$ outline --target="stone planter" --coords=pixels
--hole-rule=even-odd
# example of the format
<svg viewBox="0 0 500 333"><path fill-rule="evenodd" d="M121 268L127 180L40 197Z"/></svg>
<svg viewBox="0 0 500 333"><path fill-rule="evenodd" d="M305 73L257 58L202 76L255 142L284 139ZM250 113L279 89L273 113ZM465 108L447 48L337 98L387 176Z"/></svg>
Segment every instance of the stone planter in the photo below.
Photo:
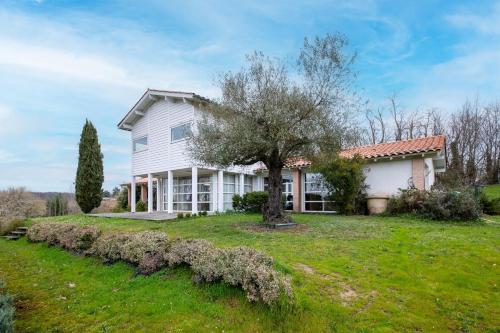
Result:
<svg viewBox="0 0 500 333"><path fill-rule="evenodd" d="M387 206L389 198L389 195L381 193L377 194L368 195L367 198L367 204L370 215L383 213L387 210Z"/></svg>

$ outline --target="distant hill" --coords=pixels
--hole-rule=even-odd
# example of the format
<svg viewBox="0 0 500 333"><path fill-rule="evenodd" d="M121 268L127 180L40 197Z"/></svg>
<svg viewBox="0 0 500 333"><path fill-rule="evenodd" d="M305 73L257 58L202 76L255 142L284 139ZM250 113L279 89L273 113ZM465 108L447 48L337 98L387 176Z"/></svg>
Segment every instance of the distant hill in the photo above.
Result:
<svg viewBox="0 0 500 333"><path fill-rule="evenodd" d="M58 195L59 194L63 196L65 198L69 200L75 198L75 194L74 193L64 192L31 192L31 193L40 198L46 200L50 199Z"/></svg>

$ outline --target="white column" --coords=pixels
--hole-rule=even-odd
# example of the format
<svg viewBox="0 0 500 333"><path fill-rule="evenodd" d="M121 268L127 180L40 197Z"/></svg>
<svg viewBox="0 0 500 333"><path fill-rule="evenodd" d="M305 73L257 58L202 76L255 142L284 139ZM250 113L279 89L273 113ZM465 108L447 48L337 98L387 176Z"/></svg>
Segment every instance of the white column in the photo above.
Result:
<svg viewBox="0 0 500 333"><path fill-rule="evenodd" d="M161 179L159 176L157 179L157 192L156 190L157 198L157 211L162 211L161 202L162 204L162 197L161 192L162 194L161 187Z"/></svg>
<svg viewBox="0 0 500 333"><path fill-rule="evenodd" d="M217 209L219 212L223 212L224 210L224 204L223 185L223 180L224 172L221 170L218 171L217 184L218 184L217 189L217 193L218 199L217 201L218 205Z"/></svg>
<svg viewBox="0 0 500 333"><path fill-rule="evenodd" d="M173 213L173 173L172 171L168 171L167 186L167 208L168 213Z"/></svg>
<svg viewBox="0 0 500 333"><path fill-rule="evenodd" d="M239 176L239 192L240 196L243 196L244 192L244 178L245 176L242 172Z"/></svg>
<svg viewBox="0 0 500 333"><path fill-rule="evenodd" d="M148 176L148 193L148 213L154 212L153 211L153 182L152 178L153 178L151 173L149 173Z"/></svg>
<svg viewBox="0 0 500 333"><path fill-rule="evenodd" d="M130 204L131 208L131 212L134 213L136 212L136 185L135 176L132 176L131 179L131 200Z"/></svg>
<svg viewBox="0 0 500 333"><path fill-rule="evenodd" d="M198 172L197 167L192 167L192 213L195 214L198 212Z"/></svg>
<svg viewBox="0 0 500 333"><path fill-rule="evenodd" d="M212 174L211 181L211 199L212 203L211 208L212 211L217 211L218 209L218 204L217 206L218 198L218 191L217 172L215 172Z"/></svg>

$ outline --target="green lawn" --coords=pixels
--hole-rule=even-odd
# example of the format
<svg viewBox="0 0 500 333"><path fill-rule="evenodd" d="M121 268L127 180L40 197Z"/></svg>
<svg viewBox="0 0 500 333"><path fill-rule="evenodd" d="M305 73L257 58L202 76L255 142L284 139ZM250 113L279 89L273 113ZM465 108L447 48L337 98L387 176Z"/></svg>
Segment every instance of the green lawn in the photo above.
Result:
<svg viewBox="0 0 500 333"><path fill-rule="evenodd" d="M219 246L247 245L268 253L276 259L278 269L291 275L296 296L296 305L293 311L280 312L258 304L247 303L243 291L220 284L194 285L188 270L184 268L162 271L150 277L135 276L133 268L123 264L104 266L96 259L78 257L56 248L49 248L43 244L30 244L23 240L15 242L0 240L0 277L6 281L9 289L16 297L17 314L16 325L18 332L270 332L499 332L500 322L499 272L500 256L500 224L493 223L472 225L433 222L407 218L330 216L326 215L294 215L295 220L302 225L297 230L281 232L262 232L253 228L260 217L254 215L226 215L160 223L76 216L50 219L94 224L104 229L139 230L151 229L165 231L171 236L208 239Z"/></svg>
<svg viewBox="0 0 500 333"><path fill-rule="evenodd" d="M483 191L485 192L488 197L493 198L500 198L500 184L495 184L497 185L489 185L485 186Z"/></svg>

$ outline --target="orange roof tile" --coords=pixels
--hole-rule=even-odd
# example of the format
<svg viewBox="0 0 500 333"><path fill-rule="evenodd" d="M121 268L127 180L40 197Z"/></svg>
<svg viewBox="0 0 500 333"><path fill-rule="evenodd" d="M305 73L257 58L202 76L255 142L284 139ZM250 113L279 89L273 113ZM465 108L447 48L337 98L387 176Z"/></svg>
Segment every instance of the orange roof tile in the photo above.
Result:
<svg viewBox="0 0 500 333"><path fill-rule="evenodd" d="M350 158L357 154L361 155L361 157L368 159L388 157L411 154L431 152L443 150L445 145L445 135L439 135L437 136L433 136L407 140L395 141L372 145L360 146L344 150L339 153L340 156L346 158ZM285 164L285 168L298 168L312 165L310 161L304 158L296 157L288 160ZM263 167L258 170L264 170L267 168Z"/></svg>
<svg viewBox="0 0 500 333"><path fill-rule="evenodd" d="M341 151L339 155L342 157L350 158L357 154L369 159L374 158L386 157L410 154L431 152L436 151L443 150L445 145L445 136L442 135L426 137L408 140L395 141L372 145L362 146Z"/></svg>

